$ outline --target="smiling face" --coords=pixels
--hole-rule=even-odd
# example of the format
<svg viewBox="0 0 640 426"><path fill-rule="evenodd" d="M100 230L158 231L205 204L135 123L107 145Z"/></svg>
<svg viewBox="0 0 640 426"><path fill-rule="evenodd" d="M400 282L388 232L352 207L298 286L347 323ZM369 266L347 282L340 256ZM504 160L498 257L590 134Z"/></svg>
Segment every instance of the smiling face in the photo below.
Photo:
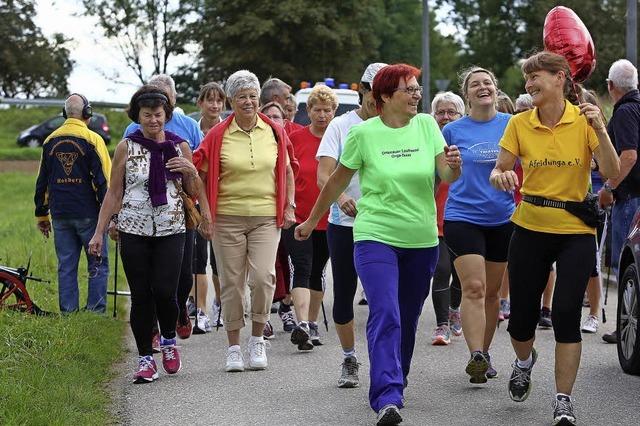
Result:
<svg viewBox="0 0 640 426"><path fill-rule="evenodd" d="M383 112L411 118L418 113L418 106L422 97L421 90L416 78L412 76L408 80L400 79L398 86L391 97L383 95L384 104L383 108Z"/></svg>
<svg viewBox="0 0 640 426"><path fill-rule="evenodd" d="M471 74L467 80L466 91L466 98L468 103L471 108L478 107L495 106L496 102L496 95L497 89L492 78L488 73L480 71Z"/></svg>
<svg viewBox="0 0 640 426"><path fill-rule="evenodd" d="M224 100L216 90L211 90L203 101L199 101L197 106L201 109L202 116L206 117L208 121L215 122L219 120L220 114L224 108Z"/></svg>
<svg viewBox="0 0 640 426"><path fill-rule="evenodd" d="M253 89L244 89L237 92L233 99L231 99L231 106L235 114L240 118L251 120L254 118L258 111L259 97L257 90Z"/></svg>
<svg viewBox="0 0 640 426"><path fill-rule="evenodd" d="M563 71L559 71L555 73L544 70L537 70L524 75L525 81L525 91L531 95L533 105L539 107L548 102L553 101L564 96L563 90L564 90L565 75Z"/></svg>
<svg viewBox="0 0 640 426"><path fill-rule="evenodd" d="M324 132L326 129L329 123L334 117L335 111L332 104L328 102L316 101L312 106L307 109L309 118L313 127L320 131Z"/></svg>
<svg viewBox="0 0 640 426"><path fill-rule="evenodd" d="M140 107L139 118L139 123L145 136L152 139L165 129L164 127L166 116L164 108L162 105L154 108L144 107Z"/></svg>

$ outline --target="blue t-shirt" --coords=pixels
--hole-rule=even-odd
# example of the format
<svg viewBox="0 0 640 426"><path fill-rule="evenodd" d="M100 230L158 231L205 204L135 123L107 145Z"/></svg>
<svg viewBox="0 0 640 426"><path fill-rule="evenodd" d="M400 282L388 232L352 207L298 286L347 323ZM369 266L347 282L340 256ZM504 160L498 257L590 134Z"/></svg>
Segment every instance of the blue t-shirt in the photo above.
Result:
<svg viewBox="0 0 640 426"><path fill-rule="evenodd" d="M485 122L476 121L467 116L446 125L443 129L443 135L448 145L455 145L459 148L463 162L462 174L455 182L450 185L448 197L445 209L444 219L448 221L461 221L486 226L496 226L509 222L515 207L513 193L495 190L489 182L489 175L495 166L500 148L499 144L511 115L498 112L494 118Z"/></svg>
<svg viewBox="0 0 640 426"><path fill-rule="evenodd" d="M171 119L165 124L164 129L177 135L185 139L189 145L193 152L200 144L204 136L197 122L193 119L179 112L174 111ZM140 128L140 125L136 123L131 123L125 130L123 137L124 138L129 134L134 132Z"/></svg>

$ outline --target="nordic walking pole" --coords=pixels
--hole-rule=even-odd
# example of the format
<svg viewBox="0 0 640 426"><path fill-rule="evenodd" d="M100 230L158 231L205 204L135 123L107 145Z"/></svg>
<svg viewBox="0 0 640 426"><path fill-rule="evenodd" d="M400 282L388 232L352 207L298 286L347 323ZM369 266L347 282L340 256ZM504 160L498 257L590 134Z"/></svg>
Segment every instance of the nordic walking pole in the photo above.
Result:
<svg viewBox="0 0 640 426"><path fill-rule="evenodd" d="M116 305L118 290L117 292L118 272L119 247L119 237L115 242L115 257L114 286L113 309L113 318L116 318L117 314L117 303Z"/></svg>
<svg viewBox="0 0 640 426"><path fill-rule="evenodd" d="M607 224L608 220L608 216L605 212L605 220L603 228L602 236L599 243L596 262L598 267L598 271L600 276L600 292L601 300L604 299L605 301L601 306L602 312L602 322L606 324L606 314L604 306L606 305L606 298L604 296L604 290L602 284L602 280L601 261L603 258L603 254L606 253L605 247L605 243L608 230Z"/></svg>
<svg viewBox="0 0 640 426"><path fill-rule="evenodd" d="M196 310L193 329L193 334L204 334L205 330L200 329L198 322L198 288L197 275L195 269L193 272L193 280L194 284L193 284L195 296L194 298ZM194 259L196 264L198 263L198 256L196 248L197 229L194 233L192 247L193 259L189 259L193 264Z"/></svg>

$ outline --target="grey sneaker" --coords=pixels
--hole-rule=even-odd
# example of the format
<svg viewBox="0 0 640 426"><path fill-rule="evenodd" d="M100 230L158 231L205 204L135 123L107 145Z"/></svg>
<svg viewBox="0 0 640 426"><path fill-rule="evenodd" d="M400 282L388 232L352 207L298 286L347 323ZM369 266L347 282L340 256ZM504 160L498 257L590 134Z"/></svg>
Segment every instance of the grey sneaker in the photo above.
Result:
<svg viewBox="0 0 640 426"><path fill-rule="evenodd" d="M573 409L572 403L570 397L563 395L557 395L553 403L554 414L554 418L553 425L576 425L576 418Z"/></svg>
<svg viewBox="0 0 640 426"><path fill-rule="evenodd" d="M359 379L358 375L359 365L355 356L348 356L344 358L342 366L342 370L341 375L338 381L338 388L354 388L359 386Z"/></svg>
<svg viewBox="0 0 640 426"><path fill-rule="evenodd" d="M489 353L487 352L488 353L483 353L488 362L489 366L486 373L486 378L491 379L495 378L499 375L495 369L492 365L491 361L491 357Z"/></svg>
<svg viewBox="0 0 640 426"><path fill-rule="evenodd" d="M292 331L290 340L293 344L297 345L298 349L306 351L311 350L315 347L313 345L310 341L310 330L307 324L303 326L298 325Z"/></svg>
<svg viewBox="0 0 640 426"><path fill-rule="evenodd" d="M475 352L473 352L465 370L470 377L469 382L475 384L481 384L487 382L487 378L486 374L489 367L489 362L480 350Z"/></svg>
<svg viewBox="0 0 640 426"><path fill-rule="evenodd" d="M544 307L540 310L540 315L538 325L540 327L546 329L552 328L552 319L551 312L548 308Z"/></svg>
<svg viewBox="0 0 640 426"><path fill-rule="evenodd" d="M392 404L388 404L383 407L378 413L377 420L377 426L388 426L397 425L402 422L402 418L400 414L397 406Z"/></svg>
<svg viewBox="0 0 640 426"><path fill-rule="evenodd" d="M310 322L309 324L310 336L310 340L314 347L315 346L320 346L324 344L320 341L320 336L318 326L318 324L314 322Z"/></svg>
<svg viewBox="0 0 640 426"><path fill-rule="evenodd" d="M537 359L537 353L534 347L532 350L532 365L528 368L519 367L517 358L513 364L513 370L509 382L508 389L510 397L513 401L521 402L527 399L531 390L531 371Z"/></svg>
<svg viewBox="0 0 640 426"><path fill-rule="evenodd" d="M581 331L585 333L596 333L599 326L599 321L597 316L592 315L588 315L587 319L585 321L582 326Z"/></svg>

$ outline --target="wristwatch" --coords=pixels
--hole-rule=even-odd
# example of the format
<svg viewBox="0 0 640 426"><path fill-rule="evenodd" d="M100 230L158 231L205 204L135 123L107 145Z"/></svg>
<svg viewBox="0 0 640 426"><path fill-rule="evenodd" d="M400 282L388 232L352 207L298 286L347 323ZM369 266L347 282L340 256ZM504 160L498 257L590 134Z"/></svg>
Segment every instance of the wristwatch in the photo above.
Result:
<svg viewBox="0 0 640 426"><path fill-rule="evenodd" d="M289 202L288 205L290 207L294 210L295 210L297 206L296 206L295 202Z"/></svg>
<svg viewBox="0 0 640 426"><path fill-rule="evenodd" d="M612 193L613 188L611 186L608 182L605 182L603 186L603 188L606 192L611 193Z"/></svg>

